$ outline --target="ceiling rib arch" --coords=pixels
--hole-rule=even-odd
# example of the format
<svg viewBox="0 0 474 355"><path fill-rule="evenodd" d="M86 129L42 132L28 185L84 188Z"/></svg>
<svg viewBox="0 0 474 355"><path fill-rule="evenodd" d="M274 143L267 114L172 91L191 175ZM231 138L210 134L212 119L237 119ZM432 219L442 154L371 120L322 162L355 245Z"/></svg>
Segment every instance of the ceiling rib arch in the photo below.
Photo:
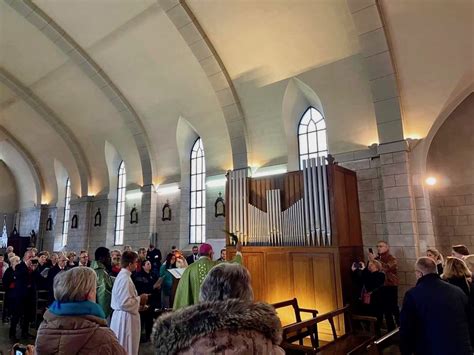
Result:
<svg viewBox="0 0 474 355"><path fill-rule="evenodd" d="M36 190L36 200L41 204L42 198L42 194L45 190L45 184L38 164L30 152L6 129L0 125L0 135L3 135L4 140L8 142L24 159L32 175L35 184Z"/></svg>
<svg viewBox="0 0 474 355"><path fill-rule="evenodd" d="M78 169L81 182L81 194L84 196L88 194L88 188L91 176L88 160L84 152L77 139L68 127L63 122L58 115L28 88L10 73L3 68L0 67L0 81L20 97L48 123L58 134L65 142L70 149L75 159Z"/></svg>
<svg viewBox="0 0 474 355"><path fill-rule="evenodd" d="M39 7L30 0L21 0L14 1L4 0L22 16L24 17L63 51L103 92L123 118L133 137L140 157L144 185L153 185L153 175L155 168L154 159L152 153L151 144L145 129L137 113L127 99L106 73L102 69L76 41L60 26Z"/></svg>
<svg viewBox="0 0 474 355"><path fill-rule="evenodd" d="M231 79L222 61L214 47L191 10L184 0L158 0L161 6L170 19L182 36L201 66L212 86L217 97L225 118L227 127L231 142L234 169L243 168L248 166L248 157L251 153L250 141L247 136L245 118L238 95Z"/></svg>

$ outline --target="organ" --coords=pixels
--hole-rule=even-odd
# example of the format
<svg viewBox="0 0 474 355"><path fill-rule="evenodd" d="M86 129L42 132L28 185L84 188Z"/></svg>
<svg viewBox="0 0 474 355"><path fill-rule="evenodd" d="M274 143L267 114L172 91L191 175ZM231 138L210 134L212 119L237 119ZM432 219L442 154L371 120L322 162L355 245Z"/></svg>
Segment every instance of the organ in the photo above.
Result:
<svg viewBox="0 0 474 355"><path fill-rule="evenodd" d="M261 300L272 303L296 297L302 307L316 309L322 313L341 307L352 300L354 293L352 288L350 267L353 261L363 260L362 239L356 173L339 165L329 156L308 159L301 170L278 175L258 178L249 177L247 169L229 171L227 175L226 196L227 213L226 218L226 229L238 236L244 245L243 252L244 264L250 270L256 300ZM280 315L284 324L292 321L289 311ZM228 257L232 258L235 250L228 239ZM340 320L337 325L339 331L343 325Z"/></svg>

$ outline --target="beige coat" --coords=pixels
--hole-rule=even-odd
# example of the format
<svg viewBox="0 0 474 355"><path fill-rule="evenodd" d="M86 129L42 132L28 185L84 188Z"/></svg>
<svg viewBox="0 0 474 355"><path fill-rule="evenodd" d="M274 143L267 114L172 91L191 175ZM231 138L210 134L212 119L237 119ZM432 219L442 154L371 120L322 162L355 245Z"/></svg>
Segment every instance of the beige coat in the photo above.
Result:
<svg viewBox="0 0 474 355"><path fill-rule="evenodd" d="M44 315L44 320L39 327L36 342L36 353L39 355L45 354L72 355L76 354L81 355L126 355L125 351L118 341L114 333L108 328L105 320L95 316L90 315L78 316L58 316L48 311Z"/></svg>
<svg viewBox="0 0 474 355"><path fill-rule="evenodd" d="M247 303L234 299L220 302L202 303L167 314L159 318L155 324L152 337L155 348L155 354L173 354L188 355L220 354L224 355L239 354L283 355L285 351L277 345L281 342L281 323L272 306L262 303Z"/></svg>

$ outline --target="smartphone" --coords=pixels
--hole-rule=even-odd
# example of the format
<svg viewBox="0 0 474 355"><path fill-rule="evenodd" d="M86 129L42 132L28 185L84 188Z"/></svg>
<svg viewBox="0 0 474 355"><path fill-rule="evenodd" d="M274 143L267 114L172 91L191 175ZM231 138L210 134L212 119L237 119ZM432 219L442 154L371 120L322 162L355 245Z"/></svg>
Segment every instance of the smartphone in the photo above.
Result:
<svg viewBox="0 0 474 355"><path fill-rule="evenodd" d="M370 248L368 249L369 253L373 254L373 250L374 249Z"/></svg>
<svg viewBox="0 0 474 355"><path fill-rule="evenodd" d="M13 347L14 355L25 355L27 350L27 348L26 346L21 344L18 344Z"/></svg>

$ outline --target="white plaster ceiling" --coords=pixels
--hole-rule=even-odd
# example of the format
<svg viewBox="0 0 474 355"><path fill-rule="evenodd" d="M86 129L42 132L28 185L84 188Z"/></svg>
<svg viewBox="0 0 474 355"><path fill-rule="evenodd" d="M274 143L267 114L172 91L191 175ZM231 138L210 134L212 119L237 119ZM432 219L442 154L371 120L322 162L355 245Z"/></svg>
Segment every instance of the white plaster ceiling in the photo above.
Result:
<svg viewBox="0 0 474 355"><path fill-rule="evenodd" d="M188 0L187 2L221 57L230 75L234 79L244 76L256 77L266 84L282 80L319 66L353 55L359 51L359 44L355 28L345 0L298 0L294 1L278 0L251 1L247 0Z"/></svg>
<svg viewBox="0 0 474 355"><path fill-rule="evenodd" d="M80 195L80 187L79 174L76 167L72 153L62 138L57 134L55 130L46 123L43 118L34 111L22 100L17 100L16 102L0 112L0 124L26 148L41 168L41 172L44 179L45 187L43 194L44 203L54 201L57 191L57 185L53 165L54 157L62 162L67 169L72 181L72 190L74 194Z"/></svg>
<svg viewBox="0 0 474 355"><path fill-rule="evenodd" d="M320 96L329 122L329 145L334 153L360 149L372 143L377 137L374 112L365 72L360 62L358 37L345 0L225 0L187 0L188 4L218 53L234 83L242 105L256 159L262 162L286 160L286 139L281 116L282 102L288 80L297 76ZM184 117L204 140L208 173L233 167L230 140L223 114L215 93L201 67L174 25L155 0L36 0L36 4L56 22L93 58L125 96L138 114L148 136L156 163L155 184L179 177L180 168L176 131L179 117ZM110 142L127 162L129 182L141 184L141 166L133 134L103 92L47 37L4 2L0 0L0 65L31 89L47 105L52 108L76 137L89 162L92 175L90 193L96 194L107 189L108 177L104 154L105 141ZM470 0L433 0L428 1L382 0L399 76L405 123L405 134L423 136L472 68L472 5ZM74 171L73 155L60 136L22 101L13 102L11 92L0 84L0 121L38 160L50 194L56 194L52 186L54 158L60 160L68 170Z"/></svg>
<svg viewBox="0 0 474 355"><path fill-rule="evenodd" d="M67 61L67 57L63 52L32 24L27 21L12 8L3 1L0 1L0 65L13 74L24 84L28 86L32 84L45 75Z"/></svg>
<svg viewBox="0 0 474 355"><path fill-rule="evenodd" d="M474 82L474 2L470 0L425 0L421 1L403 0L392 1L388 0L382 0L382 6L385 16L394 53L395 63L397 67L404 122L404 132L406 137L422 138L426 136L433 123L446 106L450 105L451 101L455 100L461 91Z"/></svg>

